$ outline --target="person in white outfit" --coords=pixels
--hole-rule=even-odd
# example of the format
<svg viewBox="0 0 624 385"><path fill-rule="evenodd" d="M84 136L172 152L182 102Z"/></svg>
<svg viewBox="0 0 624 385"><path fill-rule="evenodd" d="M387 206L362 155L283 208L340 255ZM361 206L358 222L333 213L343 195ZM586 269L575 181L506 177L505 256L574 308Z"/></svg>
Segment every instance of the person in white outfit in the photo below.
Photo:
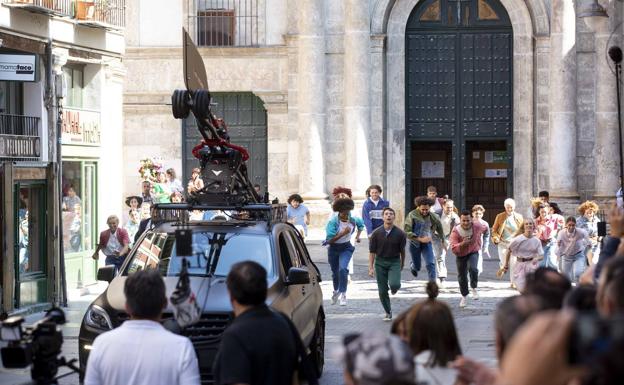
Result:
<svg viewBox="0 0 624 385"><path fill-rule="evenodd" d="M84 383L86 385L147 385L160 384L183 385L200 385L200 379L197 357L191 341L187 338L168 331L160 324L161 313L167 304L164 281L156 270L141 270L129 276L125 281L124 292L126 299L126 310L131 317L119 327L99 335L95 340L89 355Z"/></svg>

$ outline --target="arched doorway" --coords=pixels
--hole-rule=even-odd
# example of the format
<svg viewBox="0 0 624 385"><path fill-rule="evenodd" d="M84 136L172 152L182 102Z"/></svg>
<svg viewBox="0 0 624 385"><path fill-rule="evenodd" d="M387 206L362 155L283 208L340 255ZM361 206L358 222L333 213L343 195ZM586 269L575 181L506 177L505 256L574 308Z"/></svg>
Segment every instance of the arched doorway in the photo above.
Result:
<svg viewBox="0 0 624 385"><path fill-rule="evenodd" d="M513 60L512 29L508 14L498 0L426 0L417 5L410 14L405 32L406 128L406 209L412 206L413 197L424 194L428 185L436 186L440 195L447 194L455 200L457 206L470 208L475 202L486 206L487 220L499 210L503 201L512 190L513 170L512 147L513 117L512 64Z"/></svg>

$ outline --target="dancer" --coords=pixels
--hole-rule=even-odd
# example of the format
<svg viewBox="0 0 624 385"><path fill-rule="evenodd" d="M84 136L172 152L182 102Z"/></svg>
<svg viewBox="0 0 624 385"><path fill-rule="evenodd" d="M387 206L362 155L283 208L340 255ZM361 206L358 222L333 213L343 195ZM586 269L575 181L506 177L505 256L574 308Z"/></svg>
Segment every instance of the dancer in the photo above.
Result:
<svg viewBox="0 0 624 385"><path fill-rule="evenodd" d="M514 275L513 280L519 292L523 291L526 281L526 275L536 270L538 267L539 260L543 258L544 253L540 240L534 236L535 232L535 221L532 219L526 219L520 226L515 236L510 243L506 252L504 265L497 275L500 276L509 270L510 263L513 258L517 261L513 266L510 275Z"/></svg>
<svg viewBox="0 0 624 385"><path fill-rule="evenodd" d="M582 204L577 209L581 216L577 218L576 225L577 228L585 230L588 234L590 241L590 243L585 250L585 255L590 265L596 264L600 253L601 239L598 235L598 223L601 220L596 215L599 210L599 207L597 203L593 201L587 201Z"/></svg>
<svg viewBox="0 0 624 385"><path fill-rule="evenodd" d="M473 219L479 222L488 228L483 235L482 243L482 247L479 253L479 257L477 269L478 269L479 275L483 272L483 257L491 258L489 251L490 233L491 233L489 223L483 219L485 210L483 206L479 204L472 206L472 211Z"/></svg>
<svg viewBox="0 0 624 385"><path fill-rule="evenodd" d="M557 240L557 255L559 259L560 272L567 277L572 282L577 282L580 277L585 270L586 266L585 250L586 246L591 244L590 238L585 230L576 227L577 221L573 216L567 218L564 231L559 232Z"/></svg>
<svg viewBox="0 0 624 385"><path fill-rule="evenodd" d="M382 215L383 209L390 206L389 202L381 197L382 189L380 185L370 185L366 191L366 196L368 197L364 203L362 209L362 218L369 237L375 229L383 225L384 221Z"/></svg>
<svg viewBox="0 0 624 385"><path fill-rule="evenodd" d="M507 249L511 240L523 221L523 216L515 212L515 201L509 197L504 202L505 211L497 215L491 230L492 236L491 235L492 241L498 248L499 266L502 270L504 266ZM510 275L511 288L515 287L512 273ZM511 259L511 264L512 272L515 260Z"/></svg>
<svg viewBox="0 0 624 385"><path fill-rule="evenodd" d="M436 264L433 252L432 243L432 237L434 233L442 240L444 235L441 223L438 215L430 211L433 201L425 196L415 197L416 208L407 215L404 226L407 237L410 241L410 252L412 261L410 266L412 275L416 278L421 266L421 254L425 261L429 281L436 281L437 276L436 269ZM447 245L443 244L442 247L447 251Z"/></svg>
<svg viewBox="0 0 624 385"><path fill-rule="evenodd" d="M454 227L460 223L460 219L456 212L454 203L451 199L447 199L444 204L442 216L440 217L444 235L444 239L439 239L436 235L433 240L433 248L436 259L436 265L440 288L444 287L444 283L447 277L446 257L449 251L442 246L446 245L448 247L450 235Z"/></svg>

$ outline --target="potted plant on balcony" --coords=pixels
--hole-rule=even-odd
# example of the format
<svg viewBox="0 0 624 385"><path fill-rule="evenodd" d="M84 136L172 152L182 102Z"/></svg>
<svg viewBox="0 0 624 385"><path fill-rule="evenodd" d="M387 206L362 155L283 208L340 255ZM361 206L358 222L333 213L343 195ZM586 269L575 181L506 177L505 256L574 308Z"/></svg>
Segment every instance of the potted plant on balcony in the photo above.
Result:
<svg viewBox="0 0 624 385"><path fill-rule="evenodd" d="M94 18L95 10L95 0L76 0L75 4L76 8L75 17L79 20L91 20Z"/></svg>

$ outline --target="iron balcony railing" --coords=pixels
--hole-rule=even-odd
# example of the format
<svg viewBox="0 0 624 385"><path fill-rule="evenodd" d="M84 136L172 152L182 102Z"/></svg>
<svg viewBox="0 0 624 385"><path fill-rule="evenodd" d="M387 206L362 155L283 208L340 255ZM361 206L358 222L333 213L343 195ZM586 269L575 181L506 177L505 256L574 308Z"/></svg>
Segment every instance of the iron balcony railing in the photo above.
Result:
<svg viewBox="0 0 624 385"><path fill-rule="evenodd" d="M51 13L57 15L72 17L74 10L74 0L2 0L2 3L9 5L22 7L26 8L30 8L35 11L46 13Z"/></svg>
<svg viewBox="0 0 624 385"><path fill-rule="evenodd" d="M24 116L20 115L0 114L0 159L38 160L41 155L41 140L39 132L39 117Z"/></svg>
<svg viewBox="0 0 624 385"><path fill-rule="evenodd" d="M199 46L209 47L214 46L259 46L260 21L258 0L188 0L189 13L187 26L190 34L195 37L195 43Z"/></svg>
<svg viewBox="0 0 624 385"><path fill-rule="evenodd" d="M99 23L116 27L125 27L125 6L126 0L75 0L75 18L82 21Z"/></svg>

